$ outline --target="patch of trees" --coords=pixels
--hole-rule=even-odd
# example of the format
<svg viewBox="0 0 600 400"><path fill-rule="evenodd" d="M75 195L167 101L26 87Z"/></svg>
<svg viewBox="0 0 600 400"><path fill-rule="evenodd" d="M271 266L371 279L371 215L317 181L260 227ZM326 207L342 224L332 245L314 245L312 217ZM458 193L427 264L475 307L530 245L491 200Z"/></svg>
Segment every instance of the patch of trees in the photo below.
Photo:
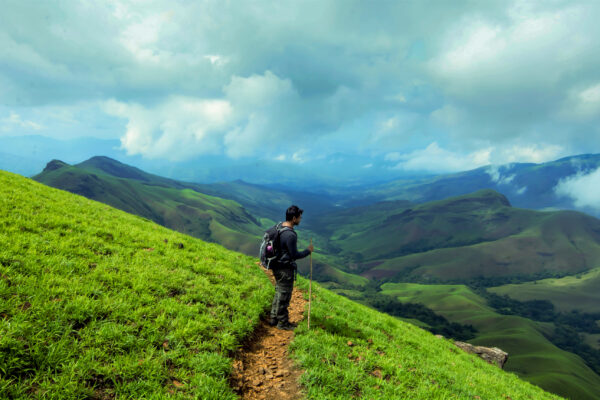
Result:
<svg viewBox="0 0 600 400"><path fill-rule="evenodd" d="M418 320L427 324L430 328L424 328L435 334L439 334L446 337L464 341L474 338L477 331L472 325L464 325L448 321L445 317L437 314L432 310L422 304L416 303L404 303L400 301L394 296L386 295L380 292L380 285L385 281L379 281L371 280L366 286L362 288L362 299L355 299L369 306L387 314L398 317Z"/></svg>
<svg viewBox="0 0 600 400"><path fill-rule="evenodd" d="M596 323L600 318L600 313L583 313L577 310L566 312L557 312L553 304L547 300L532 300L522 302L511 298L505 295L501 296L484 290L477 290L477 293L486 298L488 304L501 314L510 315L518 315L530 319L543 322L551 322L557 325L570 327L580 332L593 333L600 333L600 326Z"/></svg>
<svg viewBox="0 0 600 400"><path fill-rule="evenodd" d="M428 330L435 334L440 334L444 336L464 341L475 337L476 329L471 325L464 325L448 321L446 318L437 314L422 304L414 303L404 303L391 296L378 293L365 298L366 303L372 307L378 310L397 317L415 319L425 323L429 326Z"/></svg>
<svg viewBox="0 0 600 400"><path fill-rule="evenodd" d="M600 374L600 350L595 349L584 343L584 338L573 328L567 325L557 325L552 334L547 336L547 338L558 347L566 351L579 355L584 360L586 364L598 374Z"/></svg>
<svg viewBox="0 0 600 400"><path fill-rule="evenodd" d="M512 299L505 295L501 296L481 288L476 292L487 299L489 305L501 314L521 316L533 320L552 323L556 326L551 334L544 333L547 339L563 350L576 354L582 358L587 365L600 375L600 351L586 344L580 332L584 332L593 334L600 333L600 327L597 322L600 318L600 313L583 313L577 310L566 312L557 312L551 301L543 300L520 301Z"/></svg>

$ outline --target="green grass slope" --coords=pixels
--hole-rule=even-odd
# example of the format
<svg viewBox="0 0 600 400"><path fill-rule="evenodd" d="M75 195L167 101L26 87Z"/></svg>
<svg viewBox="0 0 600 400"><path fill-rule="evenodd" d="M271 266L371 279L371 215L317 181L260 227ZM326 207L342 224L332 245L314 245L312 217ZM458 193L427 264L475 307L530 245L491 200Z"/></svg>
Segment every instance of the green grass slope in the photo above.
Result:
<svg viewBox="0 0 600 400"><path fill-rule="evenodd" d="M193 184L175 181L153 175L104 157L96 157L75 166L71 166L56 160L50 162L44 171L33 178L47 185L72 192L110 205L120 209L152 220L164 226L208 241L220 243L231 249L250 254L256 254L262 231L260 223L240 205L234 201L212 196L196 191Z"/></svg>
<svg viewBox="0 0 600 400"><path fill-rule="evenodd" d="M540 300L547 300L553 303L557 310L565 312L574 310L578 310L583 312L594 313L600 312L600 268L596 268L584 273L557 279L552 278L518 284L511 284L487 289L492 292L501 295L506 295L519 301Z"/></svg>
<svg viewBox="0 0 600 400"><path fill-rule="evenodd" d="M32 398L89 399L120 398L226 399L235 397L227 383L231 367L231 353L252 330L262 313L268 308L274 291L266 276L252 264L254 259L167 229L141 218L66 192L50 188L20 176L0 171L0 320L0 398ZM555 399L559 398L455 348L449 341L438 339L421 329L338 296L314 284L310 332L305 319L297 330L291 353L303 370L302 381L310 399L368 398L445 399L483 398L488 399ZM308 282L300 277L298 284L306 290Z"/></svg>
<svg viewBox="0 0 600 400"><path fill-rule="evenodd" d="M392 215L382 225L359 231L348 237L339 246L361 255L365 276L381 278L398 276L454 282L478 278L514 278L527 279L540 276L572 274L588 270L594 266L600 257L600 220L581 213L569 211L543 212L511 208L503 196L490 190L424 204Z"/></svg>
<svg viewBox="0 0 600 400"><path fill-rule="evenodd" d="M313 295L311 327L309 332L305 321L297 330L291 354L306 371L300 379L307 389L307 397L313 399L349 399L354 398L377 399L549 399L559 398L521 380L515 375L504 371L458 349L449 340L439 339L415 326L351 301L313 284ZM307 290L307 282L303 278L299 284Z"/></svg>
<svg viewBox="0 0 600 400"><path fill-rule="evenodd" d="M525 318L500 314L488 306L486 300L463 285L428 285L405 283L387 283L382 286L382 293L396 297L403 302L414 302L423 304L453 322L473 325L478 331L477 337L468 342L489 347L499 347L510 354L505 366L507 370L515 372L524 378L550 391L575 399L596 399L600 389L600 377L589 368L580 357L560 349L550 342L544 335L544 331L552 328L552 324L534 322Z"/></svg>
<svg viewBox="0 0 600 400"><path fill-rule="evenodd" d="M113 398L202 398L211 399L236 398L227 383L231 362L229 355L252 330L273 296L273 288L265 275L254 266L254 259L164 228L146 220L72 194L47 187L9 173L0 172L0 353L0 398Z"/></svg>

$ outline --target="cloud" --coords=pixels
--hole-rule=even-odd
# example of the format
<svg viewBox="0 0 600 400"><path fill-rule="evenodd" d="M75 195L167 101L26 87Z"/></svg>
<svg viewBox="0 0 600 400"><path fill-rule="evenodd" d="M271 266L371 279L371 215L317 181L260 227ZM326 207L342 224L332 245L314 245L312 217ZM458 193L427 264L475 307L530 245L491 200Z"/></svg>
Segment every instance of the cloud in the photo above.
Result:
<svg viewBox="0 0 600 400"><path fill-rule="evenodd" d="M484 147L468 152L456 150L452 151L441 147L437 142L432 142L426 148L407 153L392 152L384 156L385 161L401 161L394 167L399 169L408 170L439 172L445 171L453 172L473 169L490 164L486 171L494 182L502 184L509 184L515 177L511 175L503 175L499 166L503 164L510 164L516 162L527 162L540 163L556 159L563 151L562 147L550 145L533 145L525 146L517 144L513 144L506 146L494 146Z"/></svg>
<svg viewBox="0 0 600 400"><path fill-rule="evenodd" d="M585 87L571 90L567 98L561 111L561 115L565 118L569 118L584 121L592 121L600 117L600 83L597 82Z"/></svg>
<svg viewBox="0 0 600 400"><path fill-rule="evenodd" d="M485 171L490 177L493 182L502 185L507 185L511 183L515 177L515 174L509 175L503 175L501 170L504 169L511 170L511 165L506 166L490 165Z"/></svg>
<svg viewBox="0 0 600 400"><path fill-rule="evenodd" d="M402 154L399 152L392 152L385 155L384 158L385 161L397 161L401 159L402 159Z"/></svg>
<svg viewBox="0 0 600 400"><path fill-rule="evenodd" d="M565 154L564 148L558 145L552 145L524 144L516 142L518 144L509 144L503 147L499 146L495 152L494 158L495 164L504 164L518 162L523 162L540 163L554 160Z"/></svg>
<svg viewBox="0 0 600 400"><path fill-rule="evenodd" d="M134 103L126 103L113 100L106 103L105 110L110 114L127 120L126 132L121 139L123 148L130 154L139 154L152 158L186 159L201 154L218 154L223 151L232 158L272 153L278 150L280 146L288 144L303 126L298 113L290 112L290 109L302 108L301 101L289 80L281 79L268 70L262 75L253 75L249 77L234 76L228 85L223 87L222 95L218 98L208 99L180 96L172 96L156 105L150 106ZM295 162L304 162L305 158L302 152L297 152L290 158Z"/></svg>
<svg viewBox="0 0 600 400"><path fill-rule="evenodd" d="M28 120L23 120L21 116L16 113L11 111L9 116L1 120L3 124L1 129L6 132L11 131L15 128L22 128L26 131L37 131L41 130L45 128L44 126L38 123Z"/></svg>
<svg viewBox="0 0 600 400"><path fill-rule="evenodd" d="M591 68L600 64L600 57L592 49L597 46L596 40L590 38L600 36L600 27L593 22L599 14L598 3L580 2L538 4L512 1L496 18L475 13L465 15L446 32L445 39L440 41L439 52L426 62L433 78L444 93L446 102L431 116L456 137L463 140L468 137L499 142L525 138L532 143L543 141L553 143L577 143L585 134L581 132L582 115L598 117L596 81L589 82L595 77ZM597 147L600 140L588 129L587 135Z"/></svg>
<svg viewBox="0 0 600 400"><path fill-rule="evenodd" d="M174 96L151 108L135 104L122 103L115 100L108 101L105 105L105 109L109 114L123 118L127 120L126 133L121 139L122 148L130 155L141 154L149 158L155 158L159 157L174 160L186 159L199 154L218 153L221 145L220 132L229 125L230 119L233 112L231 105L227 101L216 99L199 99L180 96Z"/></svg>
<svg viewBox="0 0 600 400"><path fill-rule="evenodd" d="M401 156L401 162L397 164L395 168L404 170L417 171L441 172L445 171L452 172L472 169L489 164L490 149L484 149L465 155L449 151L442 148L435 141L424 149L415 151Z"/></svg>
<svg viewBox="0 0 600 400"><path fill-rule="evenodd" d="M600 210L600 167L594 171L587 173L581 172L566 178L559 181L554 190L557 195L571 198L576 208L591 208L596 210Z"/></svg>
<svg viewBox="0 0 600 400"><path fill-rule="evenodd" d="M432 142L440 145L429 150L440 156L450 168L502 162L538 162L565 153L600 152L599 84L600 55L598 51L600 3L584 1L535 3L516 1L456 2L379 2L374 5L356 1L328 0L316 7L306 2L257 2L241 4L221 1L173 2L154 0L141 7L137 0L117 0L110 2L51 3L47 2L9 2L0 14L0 105L18 113L24 120L41 124L48 135L59 136L65 126L51 118L31 119L24 109L42 115L49 106L69 112L80 104L95 104L83 118L75 113L80 125L71 132L120 135L127 150L150 157L184 158L213 152L231 158L273 156L305 149L312 154L342 152L380 156L397 153L407 167L420 166L420 160L408 164L408 156L419 157ZM226 122L200 111L198 115L175 108L179 103L229 105ZM14 124L14 132L32 129ZM105 108L111 100L123 107Z"/></svg>

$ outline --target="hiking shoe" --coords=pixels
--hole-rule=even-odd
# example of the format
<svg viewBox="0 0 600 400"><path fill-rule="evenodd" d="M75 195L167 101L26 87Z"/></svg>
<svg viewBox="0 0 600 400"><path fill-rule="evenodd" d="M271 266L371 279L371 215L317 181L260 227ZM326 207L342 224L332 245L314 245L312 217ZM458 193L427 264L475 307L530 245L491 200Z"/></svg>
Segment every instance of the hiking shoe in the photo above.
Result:
<svg viewBox="0 0 600 400"><path fill-rule="evenodd" d="M292 323L288 321L289 322L279 323L278 323L276 327L281 330L294 330L297 326L297 324L296 323Z"/></svg>

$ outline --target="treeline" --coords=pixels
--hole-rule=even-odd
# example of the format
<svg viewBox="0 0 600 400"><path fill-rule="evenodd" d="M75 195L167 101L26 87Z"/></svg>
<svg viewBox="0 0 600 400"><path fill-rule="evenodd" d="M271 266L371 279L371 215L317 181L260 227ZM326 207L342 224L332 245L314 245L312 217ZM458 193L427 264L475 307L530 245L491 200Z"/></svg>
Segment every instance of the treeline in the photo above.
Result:
<svg viewBox="0 0 600 400"><path fill-rule="evenodd" d="M495 309L499 313L507 315L518 315L530 319L543 322L551 322L558 325L568 326L580 332L584 332L593 334L600 333L600 326L596 323L600 318L600 313L583 313L576 310L568 312L557 312L553 304L547 300L532 300L522 302L511 298L505 295L501 296L481 289L476 292L486 299L489 305Z"/></svg>
<svg viewBox="0 0 600 400"><path fill-rule="evenodd" d="M464 325L448 321L446 318L437 314L430 309L421 304L415 303L405 303L401 302L392 296L376 293L365 298L365 302L372 307L378 310L397 317L415 319L425 323L429 326L428 330L433 333L464 341L475 337L476 329L471 325Z"/></svg>
<svg viewBox="0 0 600 400"><path fill-rule="evenodd" d="M556 325L554 332L550 335L545 335L550 341L558 347L564 350L579 355L584 360L586 364L598 374L600 374L600 350L595 349L584 343L584 339L581 334L571 327L566 325Z"/></svg>
<svg viewBox="0 0 600 400"><path fill-rule="evenodd" d="M516 315L537 321L554 323L555 327L551 334L543 333L554 345L566 351L576 354L582 358L587 365L600 375L600 351L586 344L580 332L595 334L600 333L600 327L596 321L600 320L600 313L583 313L576 310L568 312L557 312L551 301L543 300L520 301L512 299L505 295L501 296L480 288L476 292L487 299L488 304L501 314L510 315Z"/></svg>
<svg viewBox="0 0 600 400"><path fill-rule="evenodd" d="M386 295L380 292L380 285L386 281L378 281L372 280L365 286L360 288L362 297L353 299L380 311L396 317L418 320L428 325L426 329L435 334L439 334L449 338L452 338L463 341L474 338L477 331L472 325L464 325L448 321L445 317L437 314L432 310L422 304L416 303L404 303L400 301L394 296Z"/></svg>

